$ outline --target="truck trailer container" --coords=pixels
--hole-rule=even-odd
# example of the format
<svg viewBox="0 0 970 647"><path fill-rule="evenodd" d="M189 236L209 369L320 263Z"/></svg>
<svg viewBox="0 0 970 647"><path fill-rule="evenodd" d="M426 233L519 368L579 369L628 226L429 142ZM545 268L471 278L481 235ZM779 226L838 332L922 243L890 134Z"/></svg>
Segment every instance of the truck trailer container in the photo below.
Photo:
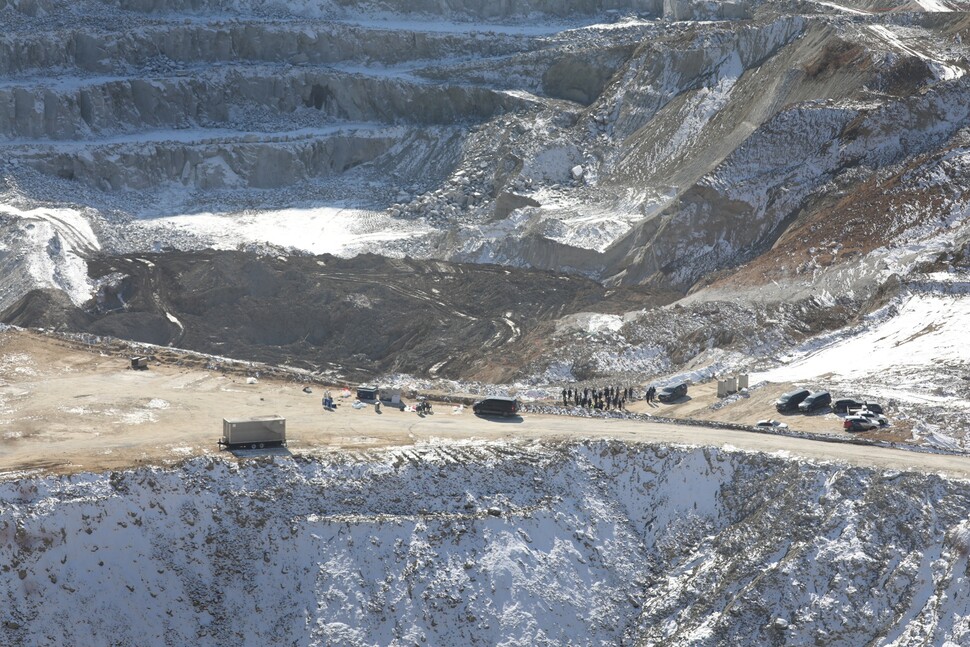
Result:
<svg viewBox="0 0 970 647"><path fill-rule="evenodd" d="M356 395L357 399L363 402L373 402L380 399L380 392L377 386L369 385L359 385L356 390Z"/></svg>
<svg viewBox="0 0 970 647"><path fill-rule="evenodd" d="M219 445L229 448L244 448L255 449L282 446L286 446L285 418L277 415L239 419L223 419L223 436L219 441Z"/></svg>

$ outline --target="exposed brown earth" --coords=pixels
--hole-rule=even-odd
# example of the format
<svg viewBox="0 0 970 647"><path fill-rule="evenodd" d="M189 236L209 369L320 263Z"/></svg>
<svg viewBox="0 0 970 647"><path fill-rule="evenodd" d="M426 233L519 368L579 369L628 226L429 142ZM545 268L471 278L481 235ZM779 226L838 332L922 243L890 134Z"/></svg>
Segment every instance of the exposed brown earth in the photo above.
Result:
<svg viewBox="0 0 970 647"><path fill-rule="evenodd" d="M929 187L913 185L910 178L920 170L937 167L946 155L945 151L917 157L887 177L872 177L841 194L826 196L808 209L778 240L770 249L756 259L730 272L723 272L710 284L713 288L763 284L787 279L812 270L830 267L847 261L856 260L874 250L891 243L912 228L945 216L959 190L957 185L940 185Z"/></svg>

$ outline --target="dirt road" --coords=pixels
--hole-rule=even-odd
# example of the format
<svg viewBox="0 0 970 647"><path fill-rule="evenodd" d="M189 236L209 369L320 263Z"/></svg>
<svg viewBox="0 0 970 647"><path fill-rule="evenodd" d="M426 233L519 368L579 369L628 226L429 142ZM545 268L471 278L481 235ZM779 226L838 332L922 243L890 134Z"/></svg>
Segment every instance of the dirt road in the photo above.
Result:
<svg viewBox="0 0 970 647"><path fill-rule="evenodd" d="M811 460L837 460L868 467L935 472L970 479L970 458L955 457L821 442L726 430L630 421L531 415L513 420L484 419L439 403L433 415L424 416L385 407L379 415L372 407L356 410L333 389L340 406L332 413L321 407L323 389L315 386L307 394L300 383L263 379L250 384L244 375L169 364L153 365L146 371L128 370L126 358L69 347L43 334L0 332L0 473L9 478L21 472L68 473L128 468L149 464L168 465L188 457L209 454L232 455L217 448L222 418L277 414L287 417L288 452L308 454L336 449L365 449L441 441L505 441L613 438L625 441L729 446L752 451L781 451ZM260 454L256 452L236 452L240 458Z"/></svg>

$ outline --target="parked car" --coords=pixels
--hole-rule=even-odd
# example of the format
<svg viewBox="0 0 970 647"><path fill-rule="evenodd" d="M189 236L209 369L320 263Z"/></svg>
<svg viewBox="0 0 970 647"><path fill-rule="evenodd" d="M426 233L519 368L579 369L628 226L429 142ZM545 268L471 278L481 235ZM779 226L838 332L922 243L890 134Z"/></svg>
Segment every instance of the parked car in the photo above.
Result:
<svg viewBox="0 0 970 647"><path fill-rule="evenodd" d="M687 395L688 387L687 383L679 383L679 384L667 386L659 390L657 394L657 398L660 402L669 403L677 400Z"/></svg>
<svg viewBox="0 0 970 647"><path fill-rule="evenodd" d="M887 417L879 413L866 409L864 409L857 412L855 415L865 417L875 422L880 426L887 426L889 422Z"/></svg>
<svg viewBox="0 0 970 647"><path fill-rule="evenodd" d="M884 412L883 407L877 403L873 403L867 402L864 404L864 408L869 411L873 412L877 414L883 414Z"/></svg>
<svg viewBox="0 0 970 647"><path fill-rule="evenodd" d="M833 411L838 414L846 414L853 410L861 409L865 406L864 402L851 398L836 400L832 405Z"/></svg>
<svg viewBox="0 0 970 647"><path fill-rule="evenodd" d="M799 404L800 404L812 393L805 388L800 390L792 391L784 394L775 402L776 410L781 413L793 411L797 410Z"/></svg>
<svg viewBox="0 0 970 647"><path fill-rule="evenodd" d="M516 415L519 409L519 403L515 398L507 397L490 397L474 403L472 407L473 411L476 415L489 416L487 415L510 417Z"/></svg>
<svg viewBox="0 0 970 647"><path fill-rule="evenodd" d="M798 404L798 410L803 413L809 413L823 409L831 404L832 400L831 394L827 391L815 391Z"/></svg>
<svg viewBox="0 0 970 647"><path fill-rule="evenodd" d="M757 421L756 426L761 427L777 429L786 429L790 426L788 424L771 419Z"/></svg>
<svg viewBox="0 0 970 647"><path fill-rule="evenodd" d="M866 431L876 429L879 425L879 423L865 416L857 415L851 415L843 419L843 428L848 431Z"/></svg>

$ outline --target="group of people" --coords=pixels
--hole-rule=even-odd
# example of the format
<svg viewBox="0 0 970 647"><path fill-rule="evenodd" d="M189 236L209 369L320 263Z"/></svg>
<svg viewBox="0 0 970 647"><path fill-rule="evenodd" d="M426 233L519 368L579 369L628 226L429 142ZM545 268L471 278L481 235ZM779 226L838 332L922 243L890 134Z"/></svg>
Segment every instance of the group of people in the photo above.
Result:
<svg viewBox="0 0 970 647"><path fill-rule="evenodd" d="M614 386L607 386L600 389L591 389L585 386L581 391L578 387L563 389L561 393L563 406L578 406L589 409L602 410L625 410L627 401L634 400L634 391L633 387L622 388Z"/></svg>
<svg viewBox="0 0 970 647"><path fill-rule="evenodd" d="M653 402L656 396L656 387L650 386L645 393L645 398L646 402L651 403Z"/></svg>

